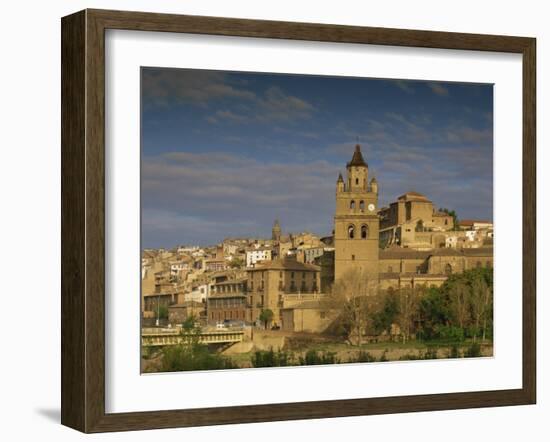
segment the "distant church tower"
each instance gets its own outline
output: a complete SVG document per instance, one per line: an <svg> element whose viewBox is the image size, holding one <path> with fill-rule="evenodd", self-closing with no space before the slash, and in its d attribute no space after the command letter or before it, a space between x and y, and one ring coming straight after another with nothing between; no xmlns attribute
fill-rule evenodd
<svg viewBox="0 0 550 442"><path fill-rule="evenodd" d="M379 219L377 214L378 190L378 185L374 177L368 182L368 166L362 155L360 146L356 145L353 157L346 167L347 171L346 180L340 174L337 181L336 198L336 210L334 220L335 274L335 280L339 279L348 271L352 269L358 269L367 276L378 278L379 236Z"/></svg>
<svg viewBox="0 0 550 442"><path fill-rule="evenodd" d="M278 219L276 219L273 226L272 231L272 240L276 242L280 242L281 233L281 229L280 224Z"/></svg>

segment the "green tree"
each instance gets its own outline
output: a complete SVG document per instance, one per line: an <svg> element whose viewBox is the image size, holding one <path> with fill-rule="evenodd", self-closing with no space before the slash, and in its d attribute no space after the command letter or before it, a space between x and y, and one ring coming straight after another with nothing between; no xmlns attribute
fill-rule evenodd
<svg viewBox="0 0 550 442"><path fill-rule="evenodd" d="M422 326L421 335L423 339L431 339L435 338L440 328L449 324L451 317L449 309L449 300L439 288L435 287L430 287L419 301L419 315Z"/></svg>
<svg viewBox="0 0 550 442"><path fill-rule="evenodd" d="M274 314L272 310L270 309L262 309L261 314L260 312L259 318L264 324L265 329L269 328L268 327L268 324L273 320Z"/></svg>
<svg viewBox="0 0 550 442"><path fill-rule="evenodd" d="M485 269L477 269L470 271L470 294L469 301L473 324L473 340L475 344L481 331L481 339L485 341L487 325L492 316L493 293L492 286L492 271Z"/></svg>
<svg viewBox="0 0 550 442"><path fill-rule="evenodd" d="M195 315L191 315L186 318L182 324L182 330L188 333L193 332L191 331L196 330L200 331L200 327L196 327L196 319Z"/></svg>
<svg viewBox="0 0 550 442"><path fill-rule="evenodd" d="M459 327L465 335L471 337L476 340L480 333L483 340L488 334L492 337L493 284L493 278L492 269L488 268L477 268L468 270L461 274L454 274L447 279L440 289L442 293L448 300L450 316L449 327Z"/></svg>
<svg viewBox="0 0 550 442"><path fill-rule="evenodd" d="M453 230L459 230L459 221L455 210L450 210L446 208L442 208L444 209L440 209L440 211L449 215L452 216L453 220Z"/></svg>
<svg viewBox="0 0 550 442"><path fill-rule="evenodd" d="M237 368L237 366L229 359L214 351L211 351L207 345L200 342L201 331L200 327L195 326L195 318L191 316L187 318L182 327L181 334L182 340L180 344L164 347L162 351L162 356L161 371L171 372L178 371L211 370Z"/></svg>
<svg viewBox="0 0 550 442"><path fill-rule="evenodd" d="M241 259L237 257L233 257L233 258L229 263L229 267L232 268L242 268L244 265L244 261Z"/></svg>
<svg viewBox="0 0 550 442"><path fill-rule="evenodd" d="M390 289L383 294L382 307L372 315L373 325L376 334L380 334L385 331L389 333L391 330L391 325L396 322L399 314L399 299L395 291Z"/></svg>
<svg viewBox="0 0 550 442"><path fill-rule="evenodd" d="M162 304L158 306L157 310L158 318L161 319L167 319L169 315L169 311L167 306Z"/></svg>

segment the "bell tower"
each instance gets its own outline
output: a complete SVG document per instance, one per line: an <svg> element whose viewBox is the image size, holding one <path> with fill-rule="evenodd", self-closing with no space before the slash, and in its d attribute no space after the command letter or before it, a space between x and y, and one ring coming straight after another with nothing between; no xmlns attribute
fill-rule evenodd
<svg viewBox="0 0 550 442"><path fill-rule="evenodd" d="M348 270L356 269L370 279L378 279L379 233L379 219L377 214L378 192L378 185L375 179L368 181L368 165L363 158L360 146L356 145L351 161L346 164L346 179L339 175L336 188L336 208L334 220L335 274L335 280L342 278Z"/></svg>
<svg viewBox="0 0 550 442"><path fill-rule="evenodd" d="M276 219L272 228L272 240L275 242L280 242L281 232L281 227L278 219Z"/></svg>

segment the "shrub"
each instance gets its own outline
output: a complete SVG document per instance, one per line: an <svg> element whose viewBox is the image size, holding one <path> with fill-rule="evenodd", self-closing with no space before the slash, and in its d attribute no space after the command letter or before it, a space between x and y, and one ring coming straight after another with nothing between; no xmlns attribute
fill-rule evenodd
<svg viewBox="0 0 550 442"><path fill-rule="evenodd" d="M253 367L257 368L264 367L274 367L289 366L294 365L294 356L291 352L287 352L280 350L275 351L271 348L270 350L261 350L255 351L251 358L251 362Z"/></svg>
<svg viewBox="0 0 550 442"><path fill-rule="evenodd" d="M419 350L417 354L412 353L408 353L400 357L399 360L429 360L438 359L437 349L435 348L427 348L425 351Z"/></svg>
<svg viewBox="0 0 550 442"><path fill-rule="evenodd" d="M307 351L304 357L299 357L300 365L317 365L336 364L341 361L336 357L336 353L332 352L318 352L312 349Z"/></svg>
<svg viewBox="0 0 550 442"><path fill-rule="evenodd" d="M168 346L163 349L162 367L162 371L167 371L171 372L176 371L206 370L225 369L237 368L235 364L229 359L219 354L211 352L206 345L196 343L189 345L181 344L173 346Z"/></svg>
<svg viewBox="0 0 550 442"><path fill-rule="evenodd" d="M436 336L440 339L453 342L462 342L465 338L463 329L459 327L448 325L442 326L440 325L435 327L436 332Z"/></svg>
<svg viewBox="0 0 550 442"><path fill-rule="evenodd" d="M438 359L438 355L437 348L429 348L431 347L427 348L420 359L427 360L429 360Z"/></svg>
<svg viewBox="0 0 550 442"><path fill-rule="evenodd" d="M412 353L407 353L407 354L400 356L399 359L400 361L413 360L417 360L419 359L418 355L416 355Z"/></svg>
<svg viewBox="0 0 550 442"><path fill-rule="evenodd" d="M448 358L457 359L455 358L460 358L460 354L459 347L457 344L453 344L449 349L448 356Z"/></svg>
<svg viewBox="0 0 550 442"><path fill-rule="evenodd" d="M368 352L362 350L358 352L356 356L350 358L348 362L357 363L364 363L375 362L376 360L377 359Z"/></svg>
<svg viewBox="0 0 550 442"><path fill-rule="evenodd" d="M164 305L160 305L157 310L158 318L161 319L167 319L169 315L168 307Z"/></svg>
<svg viewBox="0 0 550 442"><path fill-rule="evenodd" d="M372 315L373 326L376 334L380 334L385 331L390 332L392 323L396 322L399 312L399 300L396 294L392 291L388 291L384 299L382 308L377 312Z"/></svg>
<svg viewBox="0 0 550 442"><path fill-rule="evenodd" d="M481 355L481 347L479 343L472 343L466 350L464 353L464 357L480 357Z"/></svg>

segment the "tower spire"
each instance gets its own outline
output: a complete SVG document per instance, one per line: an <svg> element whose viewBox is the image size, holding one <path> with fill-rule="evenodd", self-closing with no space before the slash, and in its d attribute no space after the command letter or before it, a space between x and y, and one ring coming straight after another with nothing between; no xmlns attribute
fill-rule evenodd
<svg viewBox="0 0 550 442"><path fill-rule="evenodd" d="M352 167L368 167L367 163L365 161L361 152L361 148L359 144L356 144L354 153L351 161L347 163L347 168Z"/></svg>

